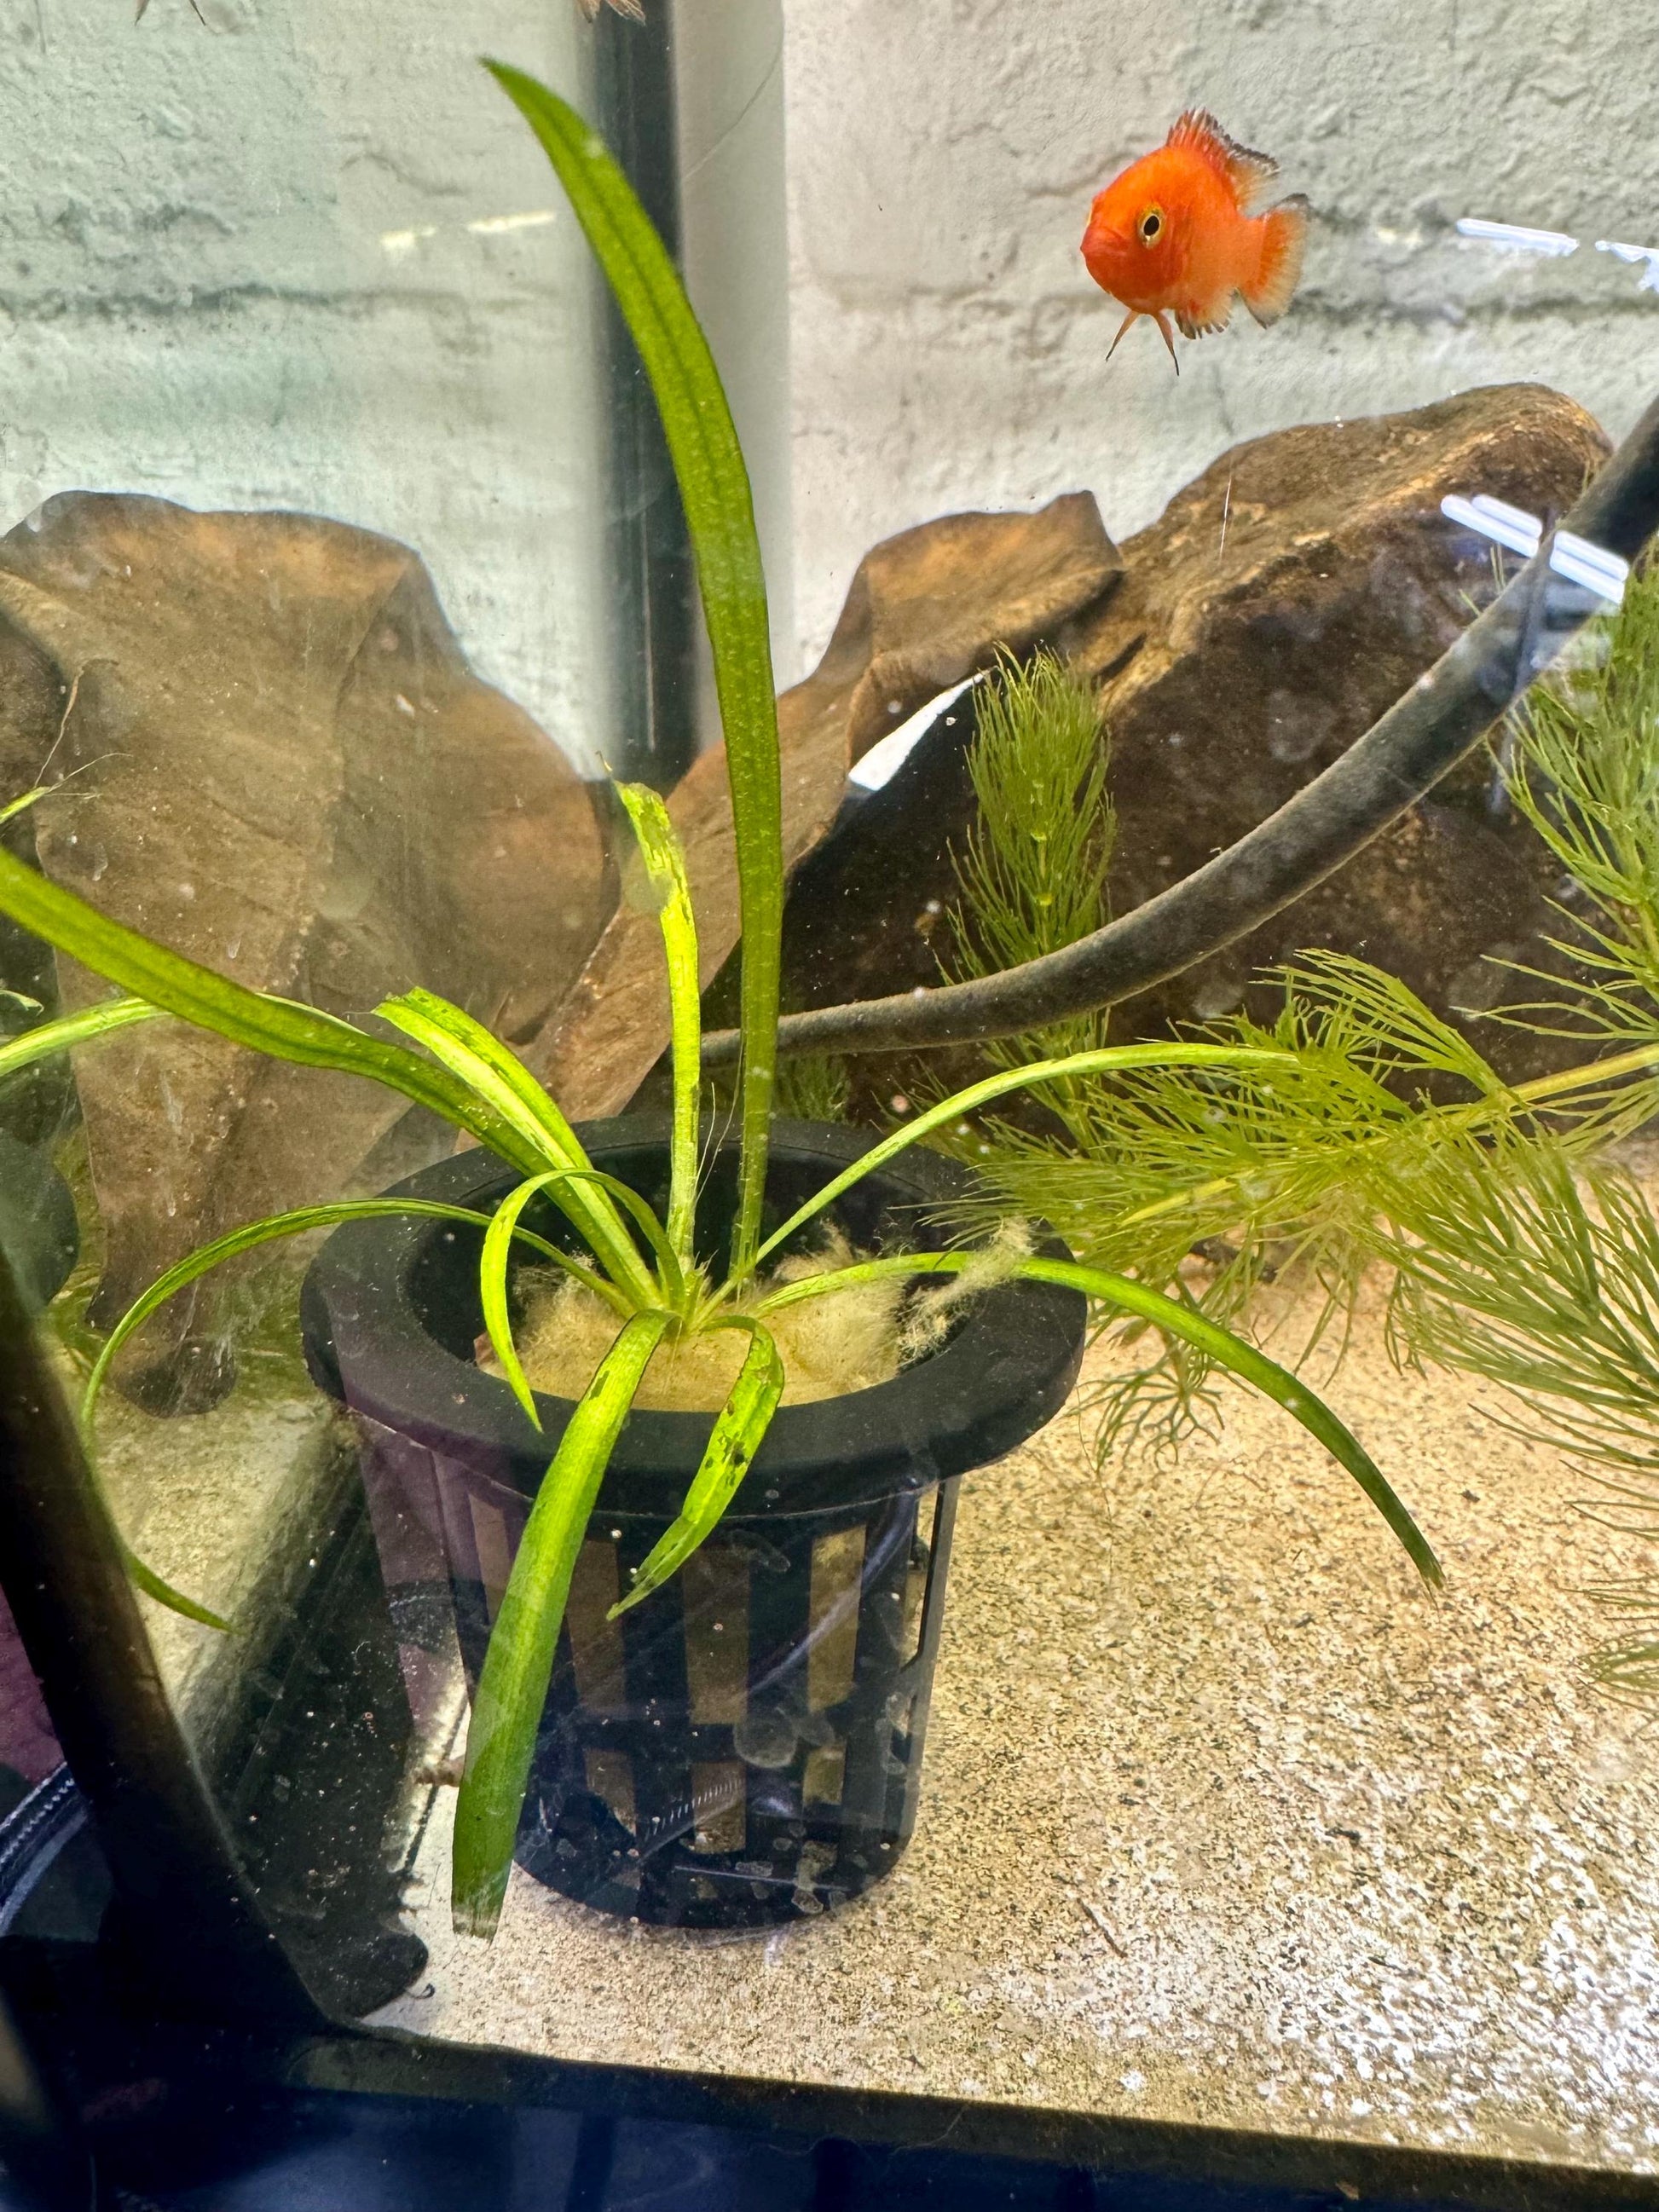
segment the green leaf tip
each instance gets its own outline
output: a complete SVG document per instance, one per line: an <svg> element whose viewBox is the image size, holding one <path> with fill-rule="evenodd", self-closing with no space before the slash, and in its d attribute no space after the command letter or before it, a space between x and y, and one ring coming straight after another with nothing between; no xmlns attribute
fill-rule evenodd
<svg viewBox="0 0 1659 2212"><path fill-rule="evenodd" d="M121 1547L124 1565L130 1580L140 1591L178 1615L228 1635L241 1633L217 1613L181 1593L163 1579L125 1543Z"/></svg>
<svg viewBox="0 0 1659 2212"><path fill-rule="evenodd" d="M573 1413L531 1510L489 1639L469 1723L465 1769L458 1802L452 1864L452 1913L456 1932L490 1939L495 1931L505 1894L538 1729L576 1559L610 1456L647 1365L672 1319L665 1311L634 1315L623 1327Z"/></svg>
<svg viewBox="0 0 1659 2212"><path fill-rule="evenodd" d="M655 791L642 784L620 783L615 787L632 823L641 860L657 899L656 911L664 946L670 1000L673 1104L667 1235L683 1279L693 1274L701 1096L701 1006L698 942L684 854L665 803Z"/></svg>
<svg viewBox="0 0 1659 2212"><path fill-rule="evenodd" d="M1008 1272L1012 1277L1076 1290L1088 1297L1134 1314L1169 1334L1200 1348L1220 1366L1279 1405L1319 1441L1358 1483L1407 1553L1425 1583L1437 1589L1445 1579L1440 1563L1409 1512L1358 1440L1324 1401L1298 1378L1194 1305L1171 1297L1133 1279L1089 1266L1036 1255L1018 1261ZM757 1310L763 1315L857 1284L908 1275L963 1273L982 1261L981 1251L896 1254L791 1282L770 1293Z"/></svg>
<svg viewBox="0 0 1659 2212"><path fill-rule="evenodd" d="M740 1161L733 1254L738 1271L747 1269L758 1239L766 1178L779 1005L783 890L781 782L766 591L748 473L716 364L670 255L623 172L584 118L544 84L506 64L484 64L530 125L559 177L640 354L659 413L695 557L719 700L733 815L740 914Z"/></svg>
<svg viewBox="0 0 1659 2212"><path fill-rule="evenodd" d="M1015 1273L1025 1279L1054 1283L1135 1313L1167 1332L1197 1346L1232 1374L1282 1407L1322 1445L1353 1478L1404 1548L1425 1584L1437 1589L1445 1579L1440 1563L1408 1510L1355 1437L1321 1398L1299 1379L1230 1330L1191 1306L1127 1278L1075 1263L1035 1257L1022 1262Z"/></svg>
<svg viewBox="0 0 1659 2212"><path fill-rule="evenodd" d="M738 1377L717 1419L678 1516L641 1565L633 1586L606 1615L612 1620L633 1608L669 1579L716 1528L758 1451L782 1395L785 1381L783 1364L773 1336L762 1324L744 1317L732 1317L716 1326L747 1328L752 1340Z"/></svg>

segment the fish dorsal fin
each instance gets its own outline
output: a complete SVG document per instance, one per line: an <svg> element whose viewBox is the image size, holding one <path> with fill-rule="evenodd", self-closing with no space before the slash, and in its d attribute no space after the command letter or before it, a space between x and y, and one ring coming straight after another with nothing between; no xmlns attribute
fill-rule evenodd
<svg viewBox="0 0 1659 2212"><path fill-rule="evenodd" d="M1241 211L1249 209L1278 173L1279 165L1271 156L1246 148L1230 137L1210 112L1194 108L1182 114L1170 132L1166 144L1194 152L1217 170L1231 185Z"/></svg>

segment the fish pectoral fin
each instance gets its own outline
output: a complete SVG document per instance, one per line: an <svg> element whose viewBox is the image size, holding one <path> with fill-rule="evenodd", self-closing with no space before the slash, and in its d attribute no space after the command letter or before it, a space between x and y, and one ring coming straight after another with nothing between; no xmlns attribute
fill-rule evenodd
<svg viewBox="0 0 1659 2212"><path fill-rule="evenodd" d="M1169 352L1177 376L1180 373L1180 366L1173 335L1167 315L1162 311L1158 311L1152 318L1158 325Z"/></svg>
<svg viewBox="0 0 1659 2212"><path fill-rule="evenodd" d="M1194 339L1224 330L1229 323L1232 309L1232 297L1231 294L1219 307L1203 319L1194 313L1179 311L1176 313L1176 320L1182 335L1189 339Z"/></svg>
<svg viewBox="0 0 1659 2212"><path fill-rule="evenodd" d="M1130 310L1126 315L1113 340L1106 357L1109 362L1121 339L1139 317L1139 311Z"/></svg>

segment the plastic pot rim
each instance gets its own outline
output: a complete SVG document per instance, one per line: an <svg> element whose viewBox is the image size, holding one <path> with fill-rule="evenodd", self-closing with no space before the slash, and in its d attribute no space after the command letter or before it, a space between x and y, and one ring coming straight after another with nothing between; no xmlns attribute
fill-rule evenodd
<svg viewBox="0 0 1659 2212"><path fill-rule="evenodd" d="M1046 1424L1063 1404L1079 1372L1086 1326L1086 1300L1048 1284L1006 1283L978 1296L943 1347L884 1382L842 1396L780 1407L726 1521L857 1505L966 1473L1003 1456ZM574 1403L538 1392L538 1433L505 1382L460 1357L432 1333L411 1289L441 1239L453 1240L469 1269L477 1264L451 1224L416 1215L347 1224L334 1231L307 1273L301 1308L307 1358L319 1386L359 1413L534 1496ZM598 1510L665 1520L676 1515L713 1426L712 1413L638 1411L617 1438ZM856 1186L857 1205L907 1222L908 1238L919 1249L942 1249L948 1240L915 1213L973 1191L972 1174L951 1159L912 1147ZM801 1180L802 1197L872 1147L875 1134L782 1120L774 1124L771 1176ZM520 1180L519 1172L482 1148L457 1153L397 1184L391 1193L488 1209ZM623 1156L665 1155L669 1125L659 1115L628 1115L581 1126L577 1132L591 1158L614 1174ZM1071 1256L1052 1235L1039 1248L1050 1256Z"/></svg>

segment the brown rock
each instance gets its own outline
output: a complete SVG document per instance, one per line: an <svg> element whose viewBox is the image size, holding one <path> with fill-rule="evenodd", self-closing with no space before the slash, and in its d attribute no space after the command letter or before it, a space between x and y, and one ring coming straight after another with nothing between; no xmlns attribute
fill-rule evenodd
<svg viewBox="0 0 1659 2212"><path fill-rule="evenodd" d="M1018 651L1108 605L1124 564L1104 531L1091 494L1063 495L1034 514L972 513L951 516L906 531L877 545L861 563L819 668L787 698L791 718L846 717L846 767L853 765L875 742L939 691L989 664L999 645Z"/></svg>
<svg viewBox="0 0 1659 2212"><path fill-rule="evenodd" d="M10 793L46 775L76 780L28 815L46 872L112 915L239 981L350 1015L416 981L452 998L506 1037L533 1036L569 985L615 902L614 880L588 790L529 718L471 674L416 556L392 541L325 520L289 514L199 514L154 499L69 494L0 543L0 788ZM451 1140L398 1096L355 1079L276 1063L169 1023L82 1053L76 1073L108 1253L93 1319L106 1326L160 1269L197 1243L258 1215L376 1182ZM66 1007L105 995L104 984L66 961L60 978ZM172 1336L210 1334L211 1286L203 1286L195 1322L179 1310Z"/></svg>
<svg viewBox="0 0 1659 2212"><path fill-rule="evenodd" d="M1121 830L1111 885L1115 912L1127 911L1201 864L1271 812L1352 743L1449 644L1492 586L1489 549L1456 537L1438 512L1443 495L1486 491L1539 514L1563 510L1608 449L1595 421L1565 396L1531 386L1482 389L1409 414L1289 429L1226 453L1124 548L1124 582L1060 635L1073 661L1102 681ZM1309 945L1336 945L1389 967L1442 1011L1499 994L1483 954L1535 954L1558 870L1525 824L1492 808L1490 764L1478 756L1337 875L1243 942L1121 1010L1116 1032L1127 1038L1237 1007L1251 974ZM949 847L960 844L972 807L960 732L933 736L849 834L819 854L796 883L787 921L786 982L793 1006L830 1005L938 981L935 921L956 891ZM1480 1046L1525 1073L1540 1047L1481 1024ZM865 1069L866 1096L883 1099L907 1081L902 1060L882 1055ZM938 1073L973 1055L932 1055Z"/></svg>
<svg viewBox="0 0 1659 2212"><path fill-rule="evenodd" d="M1560 393L1526 386L1481 389L1409 414L1291 429L1224 454L1127 549L1131 574L1115 607L1081 626L1071 646L1079 665L1110 677L1103 690L1121 832L1112 886L1115 911L1126 911L1183 876L1267 816L1335 758L1449 646L1491 588L1491 549L1455 537L1438 510L1446 494L1487 492L1535 514L1560 514L1610 449L1594 418ZM1467 997L1486 951L1511 951L1551 926L1544 899L1560 872L1525 823L1493 811L1491 763L1479 753L1338 874L1249 938L1127 1008L1138 1033L1237 1005L1249 975L1306 946L1333 945L1390 969L1442 1012ZM1227 515L1225 563L1218 556L1224 509Z"/></svg>
<svg viewBox="0 0 1659 2212"><path fill-rule="evenodd" d="M792 870L821 842L840 808L848 770L878 739L944 688L990 663L1000 644L1022 651L1099 602L1117 581L1121 562L1103 529L1091 495L1065 495L1036 514L973 514L945 518L883 541L861 562L830 645L814 673L779 701L785 857ZM586 1117L617 1111L630 1099L662 1050L668 1034L666 995L656 921L623 904L607 927L561 1017L531 1056L569 1115ZM686 849L705 982L730 955L738 936L734 848L723 750L702 756L671 796L669 807Z"/></svg>

